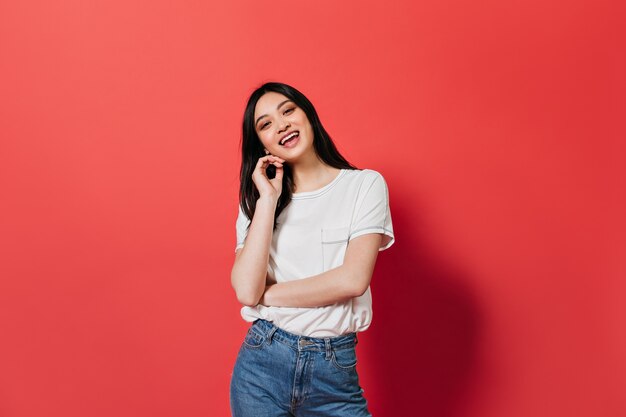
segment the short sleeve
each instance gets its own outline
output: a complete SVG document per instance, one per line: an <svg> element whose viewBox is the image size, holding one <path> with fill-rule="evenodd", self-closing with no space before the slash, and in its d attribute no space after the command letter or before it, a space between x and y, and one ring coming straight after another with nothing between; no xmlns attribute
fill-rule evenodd
<svg viewBox="0 0 626 417"><path fill-rule="evenodd" d="M236 251L244 246L244 242L247 235L248 229L249 223L250 225L250 221L239 205L238 216L236 222L236 246L235 251Z"/></svg>
<svg viewBox="0 0 626 417"><path fill-rule="evenodd" d="M382 175L375 171L368 170L368 175L362 185L361 189L357 198L357 204L353 216L349 239L350 240L356 237L371 233L377 233L384 234L379 251L389 248L395 241L389 205L389 198L387 185Z"/></svg>

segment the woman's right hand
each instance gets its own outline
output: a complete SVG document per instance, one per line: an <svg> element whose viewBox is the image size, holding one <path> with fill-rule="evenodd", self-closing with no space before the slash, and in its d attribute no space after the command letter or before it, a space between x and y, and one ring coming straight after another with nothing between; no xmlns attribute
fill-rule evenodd
<svg viewBox="0 0 626 417"><path fill-rule="evenodd" d="M271 197L276 203L281 194L282 190L283 167L284 159L271 155L267 155L259 159L252 174L252 179L260 195L260 198ZM267 169L270 164L275 166L276 170L276 174L273 179L269 179L267 175Z"/></svg>

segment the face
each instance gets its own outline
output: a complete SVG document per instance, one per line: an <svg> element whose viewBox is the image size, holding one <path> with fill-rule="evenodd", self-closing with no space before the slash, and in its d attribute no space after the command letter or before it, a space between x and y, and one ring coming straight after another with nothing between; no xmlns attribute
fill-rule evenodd
<svg viewBox="0 0 626 417"><path fill-rule="evenodd" d="M289 162L294 162L301 158L315 153L313 146L313 131L310 123L304 111L291 100L279 93L273 92L268 92L261 97L256 104L254 118L256 132L266 151Z"/></svg>

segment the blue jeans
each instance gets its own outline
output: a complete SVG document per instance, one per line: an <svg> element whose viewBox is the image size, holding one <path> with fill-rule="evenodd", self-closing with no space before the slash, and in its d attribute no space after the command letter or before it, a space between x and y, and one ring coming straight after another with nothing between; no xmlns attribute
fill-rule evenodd
<svg viewBox="0 0 626 417"><path fill-rule="evenodd" d="M231 380L230 393L230 403L233 417L332 417L336 416L347 417L371 416L367 408L367 404L358 380L355 350L357 338L355 333L330 338L315 338L300 336L287 332L264 320L258 319L250 328L239 351Z"/></svg>

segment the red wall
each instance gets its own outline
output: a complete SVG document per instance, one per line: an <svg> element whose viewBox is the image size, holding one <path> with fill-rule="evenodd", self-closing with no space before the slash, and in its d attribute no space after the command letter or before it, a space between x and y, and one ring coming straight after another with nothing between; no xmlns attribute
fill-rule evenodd
<svg viewBox="0 0 626 417"><path fill-rule="evenodd" d="M356 165L382 171L389 185L396 244L380 256L373 282L375 321L359 343L361 381L375 416L510 417L626 416L625 301L626 253L624 143L625 80L624 8L613 1L398 1L307 2L33 1L4 1L0 7L0 409L1 417L227 416L229 376L245 327L228 280L235 242L240 123L247 94L263 81L278 80L293 84L311 98L341 151Z"/></svg>

